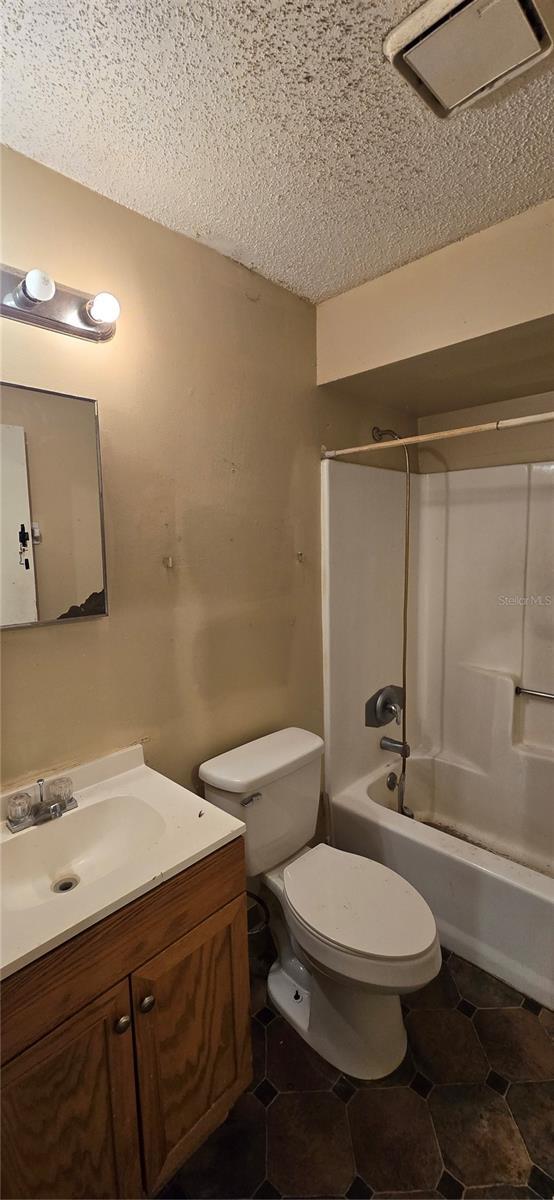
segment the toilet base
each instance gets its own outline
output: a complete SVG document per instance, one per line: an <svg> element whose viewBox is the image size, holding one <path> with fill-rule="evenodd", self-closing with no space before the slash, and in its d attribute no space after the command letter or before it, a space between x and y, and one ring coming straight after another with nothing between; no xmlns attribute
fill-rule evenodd
<svg viewBox="0 0 554 1200"><path fill-rule="evenodd" d="M347 983L307 969L303 964L298 963L299 970L294 970L294 960L286 965L294 972L286 971L279 961L273 964L268 977L268 995L272 1005L313 1049L342 1072L359 1079L379 1079L391 1073L402 1061L406 1053L407 1039L398 995L376 993L351 981Z"/></svg>

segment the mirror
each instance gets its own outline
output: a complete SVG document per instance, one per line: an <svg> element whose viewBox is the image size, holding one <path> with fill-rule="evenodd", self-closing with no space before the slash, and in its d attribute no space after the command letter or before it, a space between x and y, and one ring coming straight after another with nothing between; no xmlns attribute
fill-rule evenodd
<svg viewBox="0 0 554 1200"><path fill-rule="evenodd" d="M107 605L100 455L96 404L93 400L2 383L0 387L1 544L0 626L6 627L57 622L107 614Z"/></svg>

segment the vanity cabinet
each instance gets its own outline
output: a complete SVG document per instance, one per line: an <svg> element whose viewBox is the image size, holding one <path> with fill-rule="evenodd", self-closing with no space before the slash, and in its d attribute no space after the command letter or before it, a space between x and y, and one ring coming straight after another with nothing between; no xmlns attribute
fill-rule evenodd
<svg viewBox="0 0 554 1200"><path fill-rule="evenodd" d="M249 1041L243 1030L244 1016L248 1014L248 977L240 965L245 937L243 899L233 901L134 973L131 979L136 1032L138 1087L142 1117L146 1191L155 1192L212 1130L214 1110L223 1115L229 1107L228 1096L234 1093L237 1079L249 1082Z"/></svg>
<svg viewBox="0 0 554 1200"><path fill-rule="evenodd" d="M125 1036L117 1034L117 1023L130 1006L129 984L125 981L91 1004L4 1067L2 1085L2 1196L20 1200L36 1196L64 1198L83 1197L139 1196L141 1192L140 1161L135 1099L135 1075L132 1034L129 1027Z"/></svg>
<svg viewBox="0 0 554 1200"><path fill-rule="evenodd" d="M251 1079L248 964L243 846L240 838L8 978L2 985L2 1118L2 1195L4 1200L130 1198L153 1195L222 1120Z"/></svg>

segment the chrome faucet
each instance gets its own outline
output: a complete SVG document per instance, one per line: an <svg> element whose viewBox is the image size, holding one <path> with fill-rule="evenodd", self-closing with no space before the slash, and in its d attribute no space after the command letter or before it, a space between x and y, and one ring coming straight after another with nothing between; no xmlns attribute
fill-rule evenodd
<svg viewBox="0 0 554 1200"><path fill-rule="evenodd" d="M365 708L365 726L380 727L388 724L394 719L397 725L401 725L405 699L403 689L395 685L388 685L379 689L367 702ZM410 756L410 747L407 742L384 736L380 740L381 749L399 754L404 761Z"/></svg>
<svg viewBox="0 0 554 1200"><path fill-rule="evenodd" d="M402 710L401 705L394 701L389 701L385 706L385 712L390 712L394 715L397 725L401 725L401 718Z"/></svg>
<svg viewBox="0 0 554 1200"><path fill-rule="evenodd" d="M49 782L47 800L44 794L45 781L43 777L37 780L39 800L34 802L29 792L20 792L11 797L8 802L6 824L9 831L13 833L57 819L79 806L73 794L73 784L69 776L61 776Z"/></svg>
<svg viewBox="0 0 554 1200"><path fill-rule="evenodd" d="M380 748L388 752L398 753L403 759L407 759L410 755L410 747L408 743L384 735L380 740Z"/></svg>

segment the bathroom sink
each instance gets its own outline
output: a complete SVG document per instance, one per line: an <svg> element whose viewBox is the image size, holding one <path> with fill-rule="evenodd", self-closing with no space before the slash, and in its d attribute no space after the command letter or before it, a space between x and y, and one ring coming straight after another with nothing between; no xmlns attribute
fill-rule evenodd
<svg viewBox="0 0 554 1200"><path fill-rule="evenodd" d="M0 834L1 900L1 974L3 978L242 834L244 823L145 765L141 746L136 746L71 770L78 807L51 821L11 834L3 820ZM8 795L2 798L4 814Z"/></svg>
<svg viewBox="0 0 554 1200"><path fill-rule="evenodd" d="M25 837L13 835L0 846L0 858L5 912L33 909L46 903L60 903L59 897L64 896L64 904L71 904L70 894L78 885L82 888L122 868L128 861L145 854L165 830L165 822L160 813L136 796L122 795L107 798L65 814L62 818L28 830Z"/></svg>

